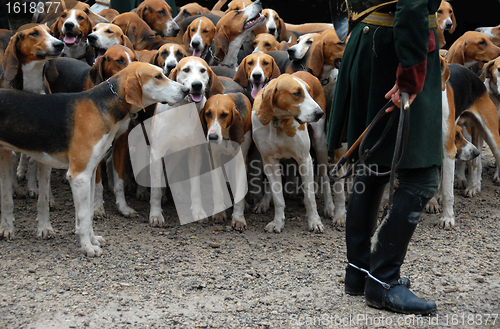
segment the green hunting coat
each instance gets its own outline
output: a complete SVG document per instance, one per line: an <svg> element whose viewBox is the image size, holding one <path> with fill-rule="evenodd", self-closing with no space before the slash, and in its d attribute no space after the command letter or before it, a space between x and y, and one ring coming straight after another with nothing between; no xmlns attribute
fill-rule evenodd
<svg viewBox="0 0 500 329"><path fill-rule="evenodd" d="M339 73L327 133L327 140L330 151L339 148L346 137L349 147L355 142L379 111L389 101L383 97L394 85L397 79L400 90L418 94L410 108L410 128L406 153L400 168L422 168L442 164L443 152L442 136L441 79L438 40L435 28L429 28L429 15L435 14L442 0L399 0L396 6L394 27L386 27L361 23L354 28L346 46ZM384 141L367 162L390 167L392 158L398 121L396 119L392 129ZM368 137L365 149L370 148L378 139L390 115L385 115L372 134ZM349 161L354 162L359 157L356 150ZM393 114L398 114L397 107Z"/></svg>

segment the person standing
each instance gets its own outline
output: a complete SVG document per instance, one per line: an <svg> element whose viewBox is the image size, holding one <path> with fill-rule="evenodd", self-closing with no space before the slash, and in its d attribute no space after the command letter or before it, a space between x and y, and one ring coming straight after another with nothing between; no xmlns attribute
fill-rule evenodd
<svg viewBox="0 0 500 329"><path fill-rule="evenodd" d="M389 176L377 176L361 168L358 172L348 203L346 225L347 265L345 275L345 293L353 295L364 295L368 306L390 310L395 312L415 314L427 314L436 311L436 303L418 297L411 292L409 280L400 276L400 269L404 261L408 246L426 204L434 195L439 185L439 168L443 160L442 139L441 77L435 14L442 0L400 0L372 13L352 30L342 59L327 134L327 140L330 151L340 148L345 134L349 147L354 143L389 99L400 108L400 91L410 94L410 122L406 152L397 170L398 186L393 195L392 208L377 227L379 209L385 185L389 182ZM390 170L395 145L397 126L393 125L375 152L365 162L371 168L378 167L378 172ZM390 115L400 115L398 110L389 115L385 115L367 138L363 152L375 144L385 127ZM348 160L353 164L358 158L358 151ZM381 0L374 3L390 2Z"/></svg>

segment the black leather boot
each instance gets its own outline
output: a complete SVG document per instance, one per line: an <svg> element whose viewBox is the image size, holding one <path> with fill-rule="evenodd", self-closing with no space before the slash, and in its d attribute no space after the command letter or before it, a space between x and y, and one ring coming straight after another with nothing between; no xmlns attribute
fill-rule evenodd
<svg viewBox="0 0 500 329"><path fill-rule="evenodd" d="M364 269L369 270L370 262L370 240L376 228L380 204L383 195L385 184L374 181L362 176L357 176L349 200L347 210L346 233L347 258L349 263ZM365 286L365 273L349 264L346 268L345 279L345 293L351 295L363 295Z"/></svg>
<svg viewBox="0 0 500 329"><path fill-rule="evenodd" d="M372 247L370 261L370 274L378 280L368 277L365 288L366 304L371 307L387 309L396 312L408 314L429 314L436 310L436 303L422 299L414 295L409 289L409 282L405 279L400 278L400 268L404 260L410 240L418 223L423 209L428 200L420 197L400 187L394 194L392 210L387 218L382 220L380 227L375 233L372 242Z"/></svg>

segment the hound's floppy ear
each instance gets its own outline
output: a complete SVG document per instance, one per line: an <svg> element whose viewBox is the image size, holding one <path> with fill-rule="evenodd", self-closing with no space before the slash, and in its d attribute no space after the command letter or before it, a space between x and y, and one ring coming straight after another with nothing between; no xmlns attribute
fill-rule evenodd
<svg viewBox="0 0 500 329"><path fill-rule="evenodd" d="M447 63L445 58L441 56L440 57L441 72L442 82L442 91L444 91L446 87L446 83L448 80L451 74Z"/></svg>
<svg viewBox="0 0 500 329"><path fill-rule="evenodd" d="M149 10L149 6L145 5L139 5L136 10L136 12L142 20L143 18L144 11L145 12Z"/></svg>
<svg viewBox="0 0 500 329"><path fill-rule="evenodd" d="M58 39L61 37L61 31L58 27L61 16L65 13L67 13L67 10L64 10L59 17L52 25L50 28L51 31L53 36Z"/></svg>
<svg viewBox="0 0 500 329"><path fill-rule="evenodd" d="M482 72L480 76L480 78L483 82L487 79L490 79L491 77L491 73L490 69L491 67L495 62L495 60L491 60L486 64L484 66Z"/></svg>
<svg viewBox="0 0 500 329"><path fill-rule="evenodd" d="M247 58L245 57L240 64L232 80L236 82L240 85L245 88L247 88L249 84L248 83L248 76L247 76L245 68L247 63Z"/></svg>
<svg viewBox="0 0 500 329"><path fill-rule="evenodd" d="M229 48L229 38L227 34L225 32L223 28L216 30L213 41L214 49L214 54L218 59L222 61L227 53Z"/></svg>
<svg viewBox="0 0 500 329"><path fill-rule="evenodd" d="M121 42L120 44L127 47L128 48L135 51L132 43L128 37L124 34L122 34L121 37Z"/></svg>
<svg viewBox="0 0 500 329"><path fill-rule="evenodd" d="M173 68L170 73L168 77L170 79L174 81L177 81L177 76L179 71L178 66L177 66Z"/></svg>
<svg viewBox="0 0 500 329"><path fill-rule="evenodd" d="M159 66L158 57L160 56L160 52L158 49L151 58L149 62L149 63L154 65Z"/></svg>
<svg viewBox="0 0 500 329"><path fill-rule="evenodd" d="M191 34L191 30L189 25L186 29L185 33L184 31L183 40L185 49L189 49L190 48Z"/></svg>
<svg viewBox="0 0 500 329"><path fill-rule="evenodd" d="M144 108L142 101L142 87L140 83L140 78L136 73L135 75L131 75L126 78L124 87L125 93L125 101L140 108Z"/></svg>
<svg viewBox="0 0 500 329"><path fill-rule="evenodd" d="M457 63L463 65L464 65L465 61L465 41L461 40L456 40L451 46L448 51L447 55L447 59L448 63Z"/></svg>
<svg viewBox="0 0 500 329"><path fill-rule="evenodd" d="M455 29L456 29L457 23L455 17L454 12L452 12L451 17L452 22L453 26L453 28L447 31L451 34L454 33Z"/></svg>
<svg viewBox="0 0 500 329"><path fill-rule="evenodd" d="M12 36L4 54L4 58L2 66L4 72L3 76L5 80L10 82L15 79L16 75L17 75L20 68L19 65L19 61L17 55L17 47L16 45L20 38L21 32L18 32L16 35Z"/></svg>
<svg viewBox="0 0 500 329"><path fill-rule="evenodd" d="M279 25L278 29L279 33L278 37L279 37L278 41L288 41L287 38L287 31L285 23L283 20L284 19L279 18Z"/></svg>
<svg viewBox="0 0 500 329"><path fill-rule="evenodd" d="M49 60L44 66L44 75L48 82L51 83L52 83L56 81L59 75L55 62L55 60Z"/></svg>
<svg viewBox="0 0 500 329"><path fill-rule="evenodd" d="M281 74L280 70L273 57L272 62L272 69L271 76L269 80L270 80L274 79L280 76Z"/></svg>
<svg viewBox="0 0 500 329"><path fill-rule="evenodd" d="M244 131L243 122L240 114L235 105L232 110L232 118L231 125L229 129L230 140L239 144L242 144L244 140Z"/></svg>
<svg viewBox="0 0 500 329"><path fill-rule="evenodd" d="M277 79L269 81L268 85L263 88L261 95L262 99L259 107L255 110L258 118L260 122L264 125L269 124L273 116L274 100L274 95L278 88ZM254 100L254 105L256 103Z"/></svg>
<svg viewBox="0 0 500 329"><path fill-rule="evenodd" d="M96 62L94 63L89 72L89 76L91 80L94 85L97 85L104 81L104 66L106 61L106 57L104 56L100 56Z"/></svg>
<svg viewBox="0 0 500 329"><path fill-rule="evenodd" d="M209 76L209 80L208 97L213 96L211 95L219 94L223 93L225 89L222 83L218 77L208 65L207 65Z"/></svg>
<svg viewBox="0 0 500 329"><path fill-rule="evenodd" d="M205 137L206 136L208 132L208 128L205 116L205 108L204 106L200 112L199 116L200 120L204 133Z"/></svg>
<svg viewBox="0 0 500 329"><path fill-rule="evenodd" d="M323 51L324 47L324 43L323 38L318 39L320 40L315 40L308 51L310 52L306 67L314 76L319 77L321 74L324 63L324 53Z"/></svg>

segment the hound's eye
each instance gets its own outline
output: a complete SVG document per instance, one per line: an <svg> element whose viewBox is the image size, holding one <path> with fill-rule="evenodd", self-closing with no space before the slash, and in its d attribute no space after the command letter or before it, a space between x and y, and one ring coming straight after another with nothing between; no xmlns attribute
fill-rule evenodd
<svg viewBox="0 0 500 329"><path fill-rule="evenodd" d="M204 31L203 29L203 33L208 33L209 31L205 29Z"/></svg>
<svg viewBox="0 0 500 329"><path fill-rule="evenodd" d="M165 51L162 51L160 55L165 58L169 56L167 55L169 55L167 50L163 50Z"/></svg>
<svg viewBox="0 0 500 329"><path fill-rule="evenodd" d="M63 19L67 17L67 14L64 14L61 16Z"/></svg>
<svg viewBox="0 0 500 329"><path fill-rule="evenodd" d="M205 112L205 116L208 118L212 118L212 115L210 111L206 111L208 112Z"/></svg>
<svg viewBox="0 0 500 329"><path fill-rule="evenodd" d="M228 115L228 113L224 113L224 112L220 115L220 119L225 119Z"/></svg>
<svg viewBox="0 0 500 329"><path fill-rule="evenodd" d="M269 65L269 62L265 61L261 64L265 67Z"/></svg>
<svg viewBox="0 0 500 329"><path fill-rule="evenodd" d="M186 73L189 73L190 69L188 68L184 68L182 71Z"/></svg>
<svg viewBox="0 0 500 329"><path fill-rule="evenodd" d="M458 133L456 133L455 140L458 141L461 139L460 136L460 134Z"/></svg>
<svg viewBox="0 0 500 329"><path fill-rule="evenodd" d="M280 19L278 17L274 17L274 20L277 21Z"/></svg>
<svg viewBox="0 0 500 329"><path fill-rule="evenodd" d="M121 58L121 59L116 60L115 62L121 65L124 65L125 64L125 60Z"/></svg>
<svg viewBox="0 0 500 329"><path fill-rule="evenodd" d="M252 61L248 62L249 67L250 66L253 66L255 64L253 63L255 62Z"/></svg>
<svg viewBox="0 0 500 329"><path fill-rule="evenodd" d="M438 14L442 14L443 13L442 10L438 10L437 12Z"/></svg>
<svg viewBox="0 0 500 329"><path fill-rule="evenodd" d="M202 73L205 73L207 71L205 70L207 69L204 68L200 69L201 74Z"/></svg>
<svg viewBox="0 0 500 329"><path fill-rule="evenodd" d="M162 10L158 12L159 15L164 16L166 15L166 11L164 10Z"/></svg>
<svg viewBox="0 0 500 329"><path fill-rule="evenodd" d="M268 16L270 15L266 14L263 16L267 19L270 17Z"/></svg>
<svg viewBox="0 0 500 329"><path fill-rule="evenodd" d="M307 39L306 44L310 44L308 45L312 44L313 40L308 40Z"/></svg>
<svg viewBox="0 0 500 329"><path fill-rule="evenodd" d="M176 51L176 56L182 57L180 56L182 56L182 52L179 50Z"/></svg>
<svg viewBox="0 0 500 329"><path fill-rule="evenodd" d="M155 76L155 79L162 80L163 79L163 75L161 74L159 74Z"/></svg>
<svg viewBox="0 0 500 329"><path fill-rule="evenodd" d="M487 44L486 41L482 40L484 41L479 42L479 45L484 46L488 45Z"/></svg>
<svg viewBox="0 0 500 329"><path fill-rule="evenodd" d="M84 17L80 15L78 16L77 17L78 20L83 20L84 18Z"/></svg>
<svg viewBox="0 0 500 329"><path fill-rule="evenodd" d="M106 30L106 33L110 34L114 33L110 30Z"/></svg>
<svg viewBox="0 0 500 329"><path fill-rule="evenodd" d="M265 47L270 47L271 46L270 43L265 43Z"/></svg>
<svg viewBox="0 0 500 329"><path fill-rule="evenodd" d="M298 91L293 93L294 96L299 97L302 95L301 91L300 90Z"/></svg>
<svg viewBox="0 0 500 329"><path fill-rule="evenodd" d="M196 32L196 30L197 29L193 28L192 27L191 32L195 33L193 32Z"/></svg>
<svg viewBox="0 0 500 329"><path fill-rule="evenodd" d="M39 36L39 32L37 31L35 31L29 35L33 36L31 37L38 37Z"/></svg>

